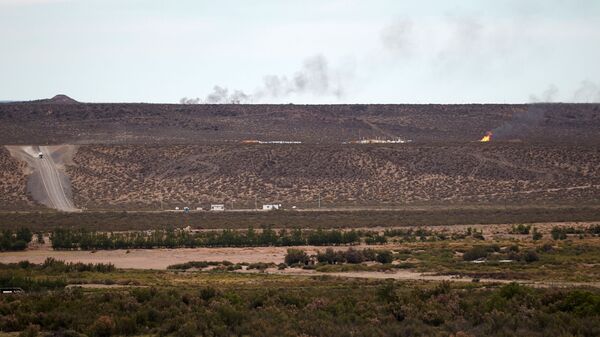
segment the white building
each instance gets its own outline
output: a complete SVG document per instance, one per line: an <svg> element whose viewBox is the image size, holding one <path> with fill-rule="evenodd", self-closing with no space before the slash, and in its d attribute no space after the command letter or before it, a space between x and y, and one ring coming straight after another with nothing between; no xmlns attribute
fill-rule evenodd
<svg viewBox="0 0 600 337"><path fill-rule="evenodd" d="M281 204L263 204L262 209L265 210L279 210L281 208Z"/></svg>
<svg viewBox="0 0 600 337"><path fill-rule="evenodd" d="M212 211L224 211L225 209L225 205L223 204L211 204L210 209Z"/></svg>

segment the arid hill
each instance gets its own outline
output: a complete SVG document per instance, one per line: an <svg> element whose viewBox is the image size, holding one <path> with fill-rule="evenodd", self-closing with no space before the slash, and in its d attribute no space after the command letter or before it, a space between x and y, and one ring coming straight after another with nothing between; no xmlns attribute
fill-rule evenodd
<svg viewBox="0 0 600 337"><path fill-rule="evenodd" d="M25 172L27 165L23 162L12 157L7 149L3 147L0 147L0 209L9 209L24 208L33 206L31 199L27 194L27 177Z"/></svg>
<svg viewBox="0 0 600 337"><path fill-rule="evenodd" d="M365 138L401 138L421 142L468 142L478 140L489 130L498 130L496 139L560 143L564 142L585 143L600 141L600 104L546 104L524 105L491 104L449 105L187 105L165 104L72 104L72 99L60 97L45 101L0 104L0 144L98 144L194 144L212 142L236 142L249 139L268 140L293 140L311 143L337 143Z"/></svg>
<svg viewBox="0 0 600 337"><path fill-rule="evenodd" d="M212 202L232 202L239 207L253 207L255 203L281 202L289 206L316 207L320 195L322 206L371 206L479 204L595 204L600 193L600 150L596 147L552 146L507 143L501 144L477 144L437 146L411 144L395 145L270 145L82 146L74 159L75 165L68 167L67 171L71 178L75 202L79 207L94 208L152 208L182 206L206 206Z"/></svg>

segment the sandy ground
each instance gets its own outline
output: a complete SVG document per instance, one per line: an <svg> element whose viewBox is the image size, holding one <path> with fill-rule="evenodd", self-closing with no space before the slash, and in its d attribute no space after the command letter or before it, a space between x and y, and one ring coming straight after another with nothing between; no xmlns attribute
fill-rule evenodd
<svg viewBox="0 0 600 337"><path fill-rule="evenodd" d="M194 248L172 249L147 249L125 250L99 251L94 252L86 251L55 251L48 249L31 250L20 252L8 252L0 253L0 263L8 263L26 260L35 263L40 263L49 257L68 262L101 263L112 263L118 268L147 269L166 269L169 265L194 261L220 261L227 260L234 263L273 262L278 263L283 262L287 247L253 247L251 248Z"/></svg>

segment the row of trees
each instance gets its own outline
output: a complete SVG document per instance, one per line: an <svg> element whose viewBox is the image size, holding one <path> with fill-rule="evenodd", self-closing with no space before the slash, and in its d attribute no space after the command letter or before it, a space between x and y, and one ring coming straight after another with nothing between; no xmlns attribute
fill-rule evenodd
<svg viewBox="0 0 600 337"><path fill-rule="evenodd" d="M335 264L340 264L344 263L357 264L369 261L374 261L386 264L391 263L394 259L394 255L392 251L388 250L381 250L367 249L359 250L352 248L350 248L345 251L339 250L335 250L331 248L327 248L324 252L318 251L316 256L309 256L304 250L298 249L288 249L286 254L284 260L287 265L308 264L315 257L318 263Z"/></svg>
<svg viewBox="0 0 600 337"><path fill-rule="evenodd" d="M9 229L5 229L0 232L0 251L16 251L25 250L33 237L33 233L27 228L21 228L14 231Z"/></svg>
<svg viewBox="0 0 600 337"><path fill-rule="evenodd" d="M115 271L116 269L114 265L110 263L93 263L71 262L66 262L49 257L42 263L40 264L33 263L27 260L16 263L10 263L6 264L0 263L0 270L17 269L32 271L44 271L45 273L60 274L70 272L96 272L105 273Z"/></svg>
<svg viewBox="0 0 600 337"><path fill-rule="evenodd" d="M551 229L551 235L554 240L562 240L567 239L567 235L583 235L587 234L592 235L600 235L600 225L593 225L587 228L562 227L556 226Z"/></svg>
<svg viewBox="0 0 600 337"><path fill-rule="evenodd" d="M360 233L354 230L345 232L338 230L306 230L296 229L289 231L285 229L277 231L264 226L260 232L250 228L245 231L228 230L192 233L184 230L163 230L117 233L109 233L83 230L57 229L51 233L52 248L59 250L66 250L119 249L142 248L146 249L157 248L210 247L241 247L266 246L329 245L347 245L360 243L361 237Z"/></svg>

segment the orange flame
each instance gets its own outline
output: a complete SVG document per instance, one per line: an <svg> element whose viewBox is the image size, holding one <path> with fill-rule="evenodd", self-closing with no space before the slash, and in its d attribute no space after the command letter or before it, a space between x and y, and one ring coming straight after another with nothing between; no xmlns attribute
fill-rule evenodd
<svg viewBox="0 0 600 337"><path fill-rule="evenodd" d="M486 132L485 136L482 137L480 141L481 142L487 142L491 141L493 133L491 131L487 131L489 132Z"/></svg>

